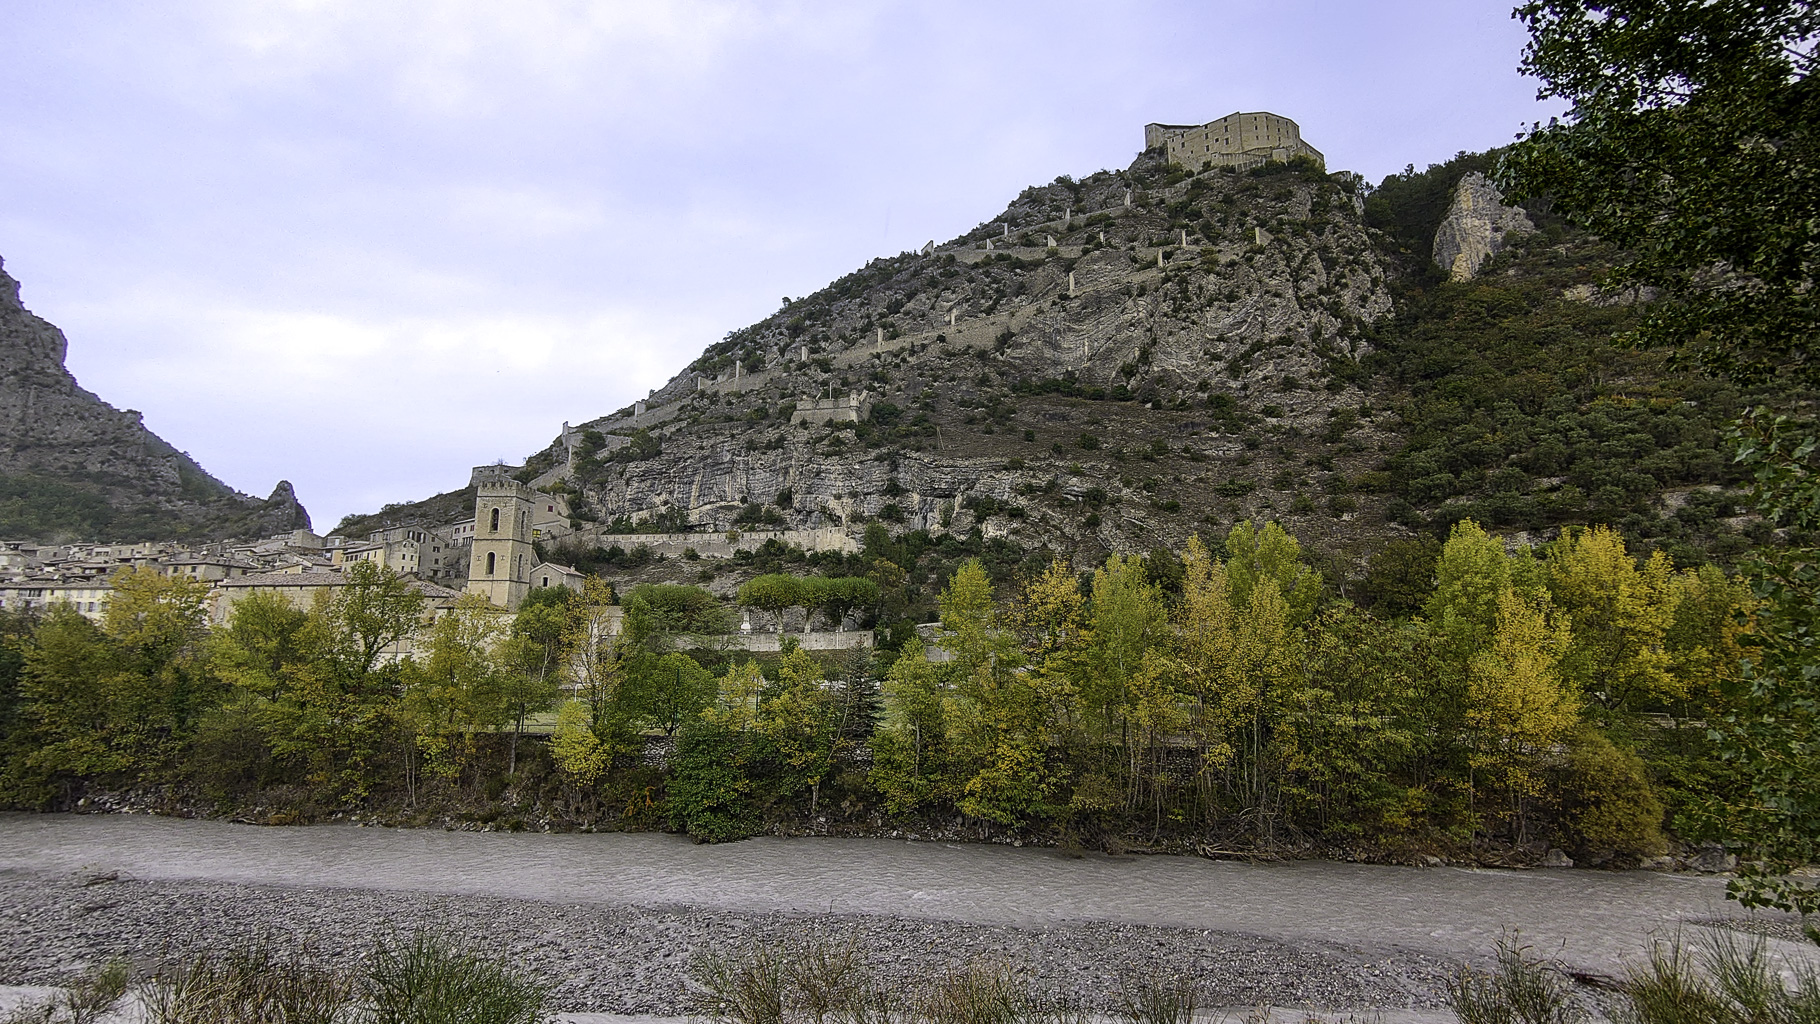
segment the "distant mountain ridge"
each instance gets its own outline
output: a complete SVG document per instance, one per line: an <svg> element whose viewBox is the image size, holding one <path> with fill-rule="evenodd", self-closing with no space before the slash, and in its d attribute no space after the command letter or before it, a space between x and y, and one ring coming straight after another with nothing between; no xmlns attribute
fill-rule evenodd
<svg viewBox="0 0 1820 1024"><path fill-rule="evenodd" d="M60 329L29 311L21 302L19 282L9 275L0 259L0 538L51 541L213 540L249 538L310 527L309 517L288 481L280 481L267 499L241 494L208 473L197 462L146 428L136 410L119 410L83 388L65 367L68 342Z"/></svg>

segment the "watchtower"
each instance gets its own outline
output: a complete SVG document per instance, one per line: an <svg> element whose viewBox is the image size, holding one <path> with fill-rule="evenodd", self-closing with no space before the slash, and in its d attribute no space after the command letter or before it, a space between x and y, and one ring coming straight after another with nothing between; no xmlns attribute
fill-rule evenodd
<svg viewBox="0 0 1820 1024"><path fill-rule="evenodd" d="M484 596L493 604L515 610L530 588L530 571L535 560L532 542L533 493L530 488L513 480L480 483L477 487L475 523L467 592Z"/></svg>

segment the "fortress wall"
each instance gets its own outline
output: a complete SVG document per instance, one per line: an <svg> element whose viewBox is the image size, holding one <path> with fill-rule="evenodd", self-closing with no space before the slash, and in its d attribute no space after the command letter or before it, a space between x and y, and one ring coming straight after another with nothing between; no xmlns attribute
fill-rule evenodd
<svg viewBox="0 0 1820 1024"><path fill-rule="evenodd" d="M850 554L860 550L859 542L843 530L835 527L809 530L798 530L624 534L583 532L576 534L603 548L618 546L629 551L642 546L667 557L681 557L689 548L703 558L727 558L739 551L753 551L769 540L802 547L806 551L837 551Z"/></svg>
<svg viewBox="0 0 1820 1024"><path fill-rule="evenodd" d="M756 632L736 634L732 637L729 649L756 652L777 652L781 650L782 637L787 634L805 650L814 651L828 651L875 647L874 630L838 631L781 634Z"/></svg>

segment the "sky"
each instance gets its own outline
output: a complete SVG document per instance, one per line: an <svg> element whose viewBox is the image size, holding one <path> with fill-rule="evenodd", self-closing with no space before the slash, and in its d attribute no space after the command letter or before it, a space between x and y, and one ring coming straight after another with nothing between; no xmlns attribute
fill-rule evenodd
<svg viewBox="0 0 1820 1024"><path fill-rule="evenodd" d="M1355 170L1370 179L1501 144L1550 111L1516 70L1526 36L1504 0L1223 0L839 2L447 0L173 0L164 3L0 0L0 253L30 309L64 329L76 378L114 406L141 410L149 427L235 488L262 496L288 478L324 533L345 516L463 486L473 464L522 461L572 423L610 413L662 384L711 343L863 264L988 222L1025 186L1129 165L1147 122L1200 123L1243 109L1290 116L1334 170Z"/></svg>

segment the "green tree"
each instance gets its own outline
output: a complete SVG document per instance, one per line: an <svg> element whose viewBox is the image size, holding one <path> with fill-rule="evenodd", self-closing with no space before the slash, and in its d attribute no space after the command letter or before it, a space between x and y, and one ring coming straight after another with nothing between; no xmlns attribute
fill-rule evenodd
<svg viewBox="0 0 1820 1024"><path fill-rule="evenodd" d="M1241 607L1249 604L1252 589L1259 580L1267 578L1274 582L1286 605L1292 623L1304 622L1312 613L1321 596L1322 580L1320 573L1301 562L1301 548L1299 542L1275 521L1266 522L1260 529L1248 520L1235 525L1226 539L1227 573L1234 603Z"/></svg>
<svg viewBox="0 0 1820 1024"><path fill-rule="evenodd" d="M552 587L534 589L521 604L501 648L504 672L500 681L500 697L513 724L513 738L509 749L508 772L516 774L516 757L527 716L555 707L560 691L557 680L563 646L563 636L567 629L574 592L566 588Z"/></svg>
<svg viewBox="0 0 1820 1024"><path fill-rule="evenodd" d="M775 615L779 631L782 631L782 612L788 608L800 606L805 602L803 583L796 577L785 574L768 574L756 577L741 585L737 593L737 601L743 607L757 608Z"/></svg>
<svg viewBox="0 0 1820 1024"><path fill-rule="evenodd" d="M287 686L287 677L305 660L300 636L309 616L277 592L255 590L232 605L232 613L225 628L216 630L211 636L212 659L218 674L231 685L267 701L276 700Z"/></svg>
<svg viewBox="0 0 1820 1024"><path fill-rule="evenodd" d="M892 813L905 813L942 797L947 765L946 688L940 667L928 661L922 640L912 637L890 668L882 684L884 715L873 738L874 763L870 779L885 797L886 809Z"/></svg>
<svg viewBox="0 0 1820 1024"><path fill-rule="evenodd" d="M394 654L424 627L424 595L391 570L361 561L345 569L345 584L319 595L296 639L303 653L302 664L289 675L289 685L263 715L274 753L288 761L301 762L319 797L327 803L352 804L367 798L398 755L407 795L415 796L414 739L402 716L403 664Z"/></svg>
<svg viewBox="0 0 1820 1024"><path fill-rule="evenodd" d="M677 737L677 749L667 787L667 802L673 823L699 842L721 842L747 837L759 827L749 766L765 679L754 662L744 661L731 664L718 682L716 699L698 715L684 724Z"/></svg>
<svg viewBox="0 0 1820 1024"><path fill-rule="evenodd" d="M572 603L562 641L562 676L588 712L589 727L596 739L612 745L629 725L623 694L626 674L622 649L615 632L616 608L611 588L599 577L588 577L579 597Z"/></svg>
<svg viewBox="0 0 1820 1024"><path fill-rule="evenodd" d="M1458 674L1452 671L1430 632L1419 626L1394 624L1342 607L1323 612L1307 629L1306 679L1287 703L1282 731L1293 734L1286 786L1291 812L1299 827L1322 834L1384 844L1459 824L1452 816L1447 794L1454 786L1446 749L1460 728L1461 697L1453 691Z"/></svg>
<svg viewBox="0 0 1820 1024"><path fill-rule="evenodd" d="M114 708L110 683L119 677L124 660L118 648L91 622L65 604L48 607L25 650L20 689L26 752L7 764L8 787L16 803L44 808L60 797L67 803L85 778L105 777L124 770L129 764L111 742Z"/></svg>
<svg viewBox="0 0 1820 1024"><path fill-rule="evenodd" d="M1507 589L1529 598L1540 594L1540 580L1533 559L1525 552L1515 557L1508 555L1502 542L1491 537L1475 522L1469 519L1455 524L1436 564L1434 589L1423 606L1426 618L1456 659L1463 663L1489 644L1498 626L1501 602Z"/></svg>
<svg viewBox="0 0 1820 1024"><path fill-rule="evenodd" d="M173 764L186 744L196 717L219 701L218 684L207 663L207 584L199 580L167 575L150 566L118 571L109 579L114 591L107 602L102 629L115 643L123 659L121 670L111 681L114 722L109 742L135 766L144 770Z"/></svg>
<svg viewBox="0 0 1820 1024"><path fill-rule="evenodd" d="M1600 859L1616 856L1635 858L1661 854L1666 845L1660 829L1665 810L1650 784L1647 766L1634 752L1620 748L1598 730L1586 725L1575 732L1568 743L1568 758L1561 787L1564 805L1564 825L1579 847Z"/></svg>
<svg viewBox="0 0 1820 1024"><path fill-rule="evenodd" d="M1162 642L1169 622L1160 589L1148 581L1143 561L1114 554L1093 576L1089 639L1079 691L1081 702L1098 715L1099 743L1124 750L1128 759L1124 769L1131 786L1137 785L1143 772L1141 762L1146 754L1156 754L1159 736L1176 724L1169 714L1173 695L1160 679L1168 672L1153 655ZM1133 728L1141 730L1143 739L1133 733Z"/></svg>
<svg viewBox="0 0 1820 1024"><path fill-rule="evenodd" d="M622 646L643 650L655 655L663 655L675 650L683 638L719 635L728 632L730 627L720 603L710 592L695 586L669 584L642 584L629 591L623 600Z"/></svg>
<svg viewBox="0 0 1820 1024"><path fill-rule="evenodd" d="M37 623L37 617L23 610L0 610L0 763L10 763L14 758L14 753L24 741L23 699L20 688L25 662L25 651ZM6 782L4 770L0 770L0 802L5 800Z"/></svg>
<svg viewBox="0 0 1820 1024"><path fill-rule="evenodd" d="M1014 639L997 629L991 580L979 558L969 558L958 567L940 597L940 621L943 629L938 645L953 655L962 673L971 676L981 672L995 672L1000 661L1011 657L1016 648Z"/></svg>
<svg viewBox="0 0 1820 1024"><path fill-rule="evenodd" d="M502 649L511 628L505 612L480 595L466 594L457 603L456 607L437 619L423 646L423 658L414 661L406 671L405 712L414 719L416 747L424 754L426 770L445 779L457 779L471 754L475 732L495 729L509 720L511 712L504 698L504 679L509 673L502 661Z"/></svg>
<svg viewBox="0 0 1820 1024"><path fill-rule="evenodd" d="M821 581L822 590L820 610L831 626L838 627L849 615L877 608L881 601L882 594L879 584L871 579L863 577L831 577Z"/></svg>
<svg viewBox="0 0 1820 1024"><path fill-rule="evenodd" d="M357 684L375 671L384 653L421 630L424 618L424 595L391 569L361 560L344 569L345 584L337 588L319 615L312 617L310 633L315 645L315 660L328 662L339 677Z"/></svg>
<svg viewBox="0 0 1820 1024"><path fill-rule="evenodd" d="M673 652L657 658L643 658L633 670L632 686L639 692L635 702L641 710L641 719L648 724L661 729L668 735L674 734L681 725L704 709L716 694L715 677L694 658L684 652Z"/></svg>
<svg viewBox="0 0 1820 1024"><path fill-rule="evenodd" d="M1676 348L1676 356L1743 383L1801 379L1810 389L1820 382L1814 251L1820 244L1820 145L1820 89L1812 80L1820 15L1804 0L1530 0L1515 11L1532 35L1521 68L1542 82L1539 95L1571 104L1565 118L1537 128L1507 154L1498 175L1514 196L1548 197L1562 215L1612 243L1627 255L1607 280L1611 288L1646 286L1662 290L1667 300L1647 306L1636 340Z"/></svg>
<svg viewBox="0 0 1820 1024"><path fill-rule="evenodd" d="M1231 764L1236 756L1232 728L1241 696L1233 691L1232 671L1236 649L1239 617L1232 604L1230 585L1225 564L1212 557L1197 535L1190 538L1182 556L1184 568L1182 596L1173 612L1176 660L1184 691L1195 703L1190 727L1199 747L1202 770L1199 774L1204 804L1211 809L1213 773Z"/></svg>
<svg viewBox="0 0 1820 1024"><path fill-rule="evenodd" d="M755 719L756 731L768 739L784 765L781 796L805 787L810 791L810 814L816 813L821 785L834 765L840 738L834 696L824 684L822 669L808 653L792 642L786 642L777 667L777 682L763 698Z"/></svg>
<svg viewBox="0 0 1820 1024"><path fill-rule="evenodd" d="M1561 658L1561 675L1579 691L1609 709L1639 711L1680 696L1679 678L1670 672L1672 661L1665 639L1674 622L1673 565L1658 551L1640 566L1629 555L1621 535L1607 527L1568 532L1550 548L1546 562L1547 582L1553 605L1569 618L1573 640Z"/></svg>
<svg viewBox="0 0 1820 1024"><path fill-rule="evenodd" d="M1507 585L1499 594L1497 628L1489 644L1472 658L1469 671L1467 724L1475 733L1473 768L1507 796L1519 842L1526 838L1531 800L1542 791L1541 757L1578 725L1579 701L1570 684L1562 680L1558 666L1571 642L1571 632L1551 615L1545 601L1527 600Z"/></svg>

